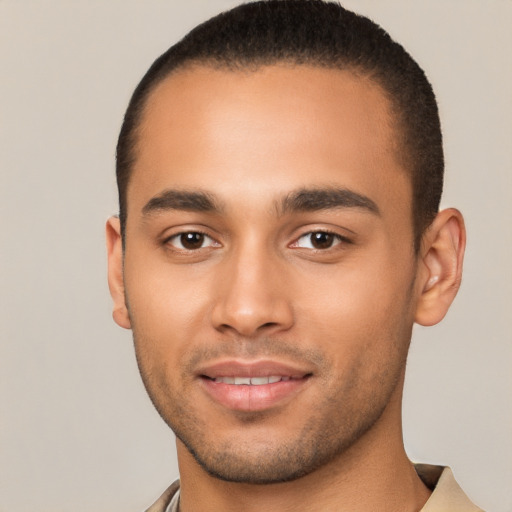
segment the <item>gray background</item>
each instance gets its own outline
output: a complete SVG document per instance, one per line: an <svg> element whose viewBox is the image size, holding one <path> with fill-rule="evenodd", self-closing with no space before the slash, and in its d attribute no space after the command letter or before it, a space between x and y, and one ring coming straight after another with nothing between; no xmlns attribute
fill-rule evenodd
<svg viewBox="0 0 512 512"><path fill-rule="evenodd" d="M237 2L229 0L143 1L0 0L0 217L1 221L0 456L0 512L135 511L143 509L177 474L172 435L151 406L137 374L129 333L112 324L107 285L103 235L105 218L116 212L114 148L121 118L133 88L153 59L198 22ZM510 268L512 260L512 121L512 3L507 0L347 0L344 4L377 20L408 48L426 70L438 94L446 141L447 179L444 204L460 207L466 217L469 240L462 291L442 325L415 331L405 395L405 438L412 459L451 465L468 495L491 512L512 512L512 282Z"/></svg>

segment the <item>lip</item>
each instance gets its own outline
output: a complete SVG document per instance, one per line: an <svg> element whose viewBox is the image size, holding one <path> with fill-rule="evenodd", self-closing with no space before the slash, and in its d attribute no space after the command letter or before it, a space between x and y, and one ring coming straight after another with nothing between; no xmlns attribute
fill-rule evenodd
<svg viewBox="0 0 512 512"><path fill-rule="evenodd" d="M204 390L209 397L222 406L235 411L255 412L262 411L281 405L289 401L306 386L312 374L310 370L283 363L267 360L251 361L228 360L230 361L221 361L201 368L196 372ZM245 381L249 378L259 379L271 377L281 377L285 380L257 385L227 383L219 380L240 377Z"/></svg>

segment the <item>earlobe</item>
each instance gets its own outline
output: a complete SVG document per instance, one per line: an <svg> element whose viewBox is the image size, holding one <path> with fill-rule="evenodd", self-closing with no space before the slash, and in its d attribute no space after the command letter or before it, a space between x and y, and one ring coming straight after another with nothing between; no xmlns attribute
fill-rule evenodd
<svg viewBox="0 0 512 512"><path fill-rule="evenodd" d="M463 217L458 210L450 208L440 212L426 232L423 237L421 251L421 269L418 273L419 279L418 286L420 290L415 319L416 323L426 326L435 325L443 319L447 312L459 289L462 277L462 270L466 236Z"/></svg>
<svg viewBox="0 0 512 512"><path fill-rule="evenodd" d="M111 295L113 302L113 317L115 322L123 328L130 329L131 325L125 299L123 276L123 251L119 217L112 217L108 219L106 226L106 237L108 261L108 282Z"/></svg>

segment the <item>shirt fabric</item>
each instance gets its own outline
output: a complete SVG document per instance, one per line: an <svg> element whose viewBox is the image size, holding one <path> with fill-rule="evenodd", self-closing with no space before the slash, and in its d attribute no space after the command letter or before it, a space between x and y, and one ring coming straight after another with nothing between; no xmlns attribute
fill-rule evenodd
<svg viewBox="0 0 512 512"><path fill-rule="evenodd" d="M420 512L482 512L484 511L472 503L457 483L450 468L438 466L422 464L415 464L415 468L419 476L426 486L433 491L430 497ZM179 512L179 481L175 481L151 507L146 510L146 512Z"/></svg>

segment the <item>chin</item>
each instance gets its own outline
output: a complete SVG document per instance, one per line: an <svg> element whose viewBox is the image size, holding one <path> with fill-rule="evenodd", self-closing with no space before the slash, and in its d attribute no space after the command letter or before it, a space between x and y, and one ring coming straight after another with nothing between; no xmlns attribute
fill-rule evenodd
<svg viewBox="0 0 512 512"><path fill-rule="evenodd" d="M327 462L323 460L316 460L315 456L304 457L304 453L289 453L289 449L267 450L272 453L249 454L230 451L214 452L201 450L204 453L198 453L190 448L186 447L199 465L211 476L223 481L256 485L267 485L288 482L296 480L307 475Z"/></svg>

